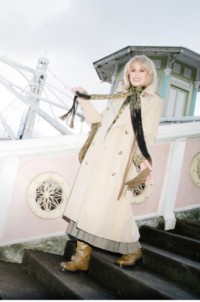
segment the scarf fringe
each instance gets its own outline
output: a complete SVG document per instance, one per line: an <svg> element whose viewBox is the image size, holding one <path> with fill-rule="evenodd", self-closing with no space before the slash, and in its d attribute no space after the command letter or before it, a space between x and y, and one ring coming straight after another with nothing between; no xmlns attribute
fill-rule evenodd
<svg viewBox="0 0 200 302"><path fill-rule="evenodd" d="M78 106L78 102L77 100L78 96L76 94L74 97L72 106L69 111L65 114L61 116L60 117L61 120L66 121L67 126L68 124L69 123L69 126L69 127L74 128L74 121ZM69 121L69 120L70 120L70 124ZM70 119L71 118L71 121Z"/></svg>

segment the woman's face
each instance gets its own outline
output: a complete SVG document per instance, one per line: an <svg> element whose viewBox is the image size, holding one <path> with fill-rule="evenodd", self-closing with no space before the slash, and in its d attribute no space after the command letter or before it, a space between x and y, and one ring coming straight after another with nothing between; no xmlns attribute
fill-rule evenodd
<svg viewBox="0 0 200 302"><path fill-rule="evenodd" d="M145 86L148 80L148 74L147 70L142 67L138 62L134 62L131 66L129 74L131 85L135 87Z"/></svg>

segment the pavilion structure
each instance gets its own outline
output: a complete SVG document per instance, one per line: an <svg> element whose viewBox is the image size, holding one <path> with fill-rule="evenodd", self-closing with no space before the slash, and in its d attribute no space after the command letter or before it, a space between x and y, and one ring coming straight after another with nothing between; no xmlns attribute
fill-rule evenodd
<svg viewBox="0 0 200 302"><path fill-rule="evenodd" d="M190 117L194 115L198 92L200 89L200 55L184 47L169 47L147 46L128 46L122 49L99 60L93 63L101 81L111 83L111 91L114 92L117 88L122 79L124 66L130 58L136 55L144 54L154 61L156 67L158 79L157 87L157 91L165 101L164 103L163 118L170 119L179 119L183 117Z"/></svg>

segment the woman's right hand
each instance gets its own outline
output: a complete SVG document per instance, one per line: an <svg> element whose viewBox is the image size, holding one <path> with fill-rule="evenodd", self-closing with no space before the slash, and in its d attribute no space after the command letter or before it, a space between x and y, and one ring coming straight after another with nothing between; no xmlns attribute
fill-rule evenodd
<svg viewBox="0 0 200 302"><path fill-rule="evenodd" d="M86 93L86 90L82 87L73 87L72 89L71 87L71 91L75 96L76 94L76 92L79 91L81 93Z"/></svg>

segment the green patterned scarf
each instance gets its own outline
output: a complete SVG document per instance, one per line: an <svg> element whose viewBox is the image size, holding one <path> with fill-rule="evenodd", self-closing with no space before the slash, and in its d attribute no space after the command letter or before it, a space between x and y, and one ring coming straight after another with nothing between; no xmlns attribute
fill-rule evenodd
<svg viewBox="0 0 200 302"><path fill-rule="evenodd" d="M141 99L140 97L141 93L144 89L144 87L130 87L129 91L124 92L120 92L112 95L97 95L95 94L91 95L83 94L77 91L71 109L67 113L60 117L63 120L67 120L71 116L71 126L72 128L74 123L74 119L77 109L78 105L77 98L80 97L86 99L98 100L101 99L116 99L125 97L126 98L124 102L118 112L115 118L109 127L107 133L111 129L127 105L129 105L131 120L133 129L138 145L143 156L148 160L150 164L152 164L152 160L149 154L146 144L144 136L142 124L141 109Z"/></svg>

